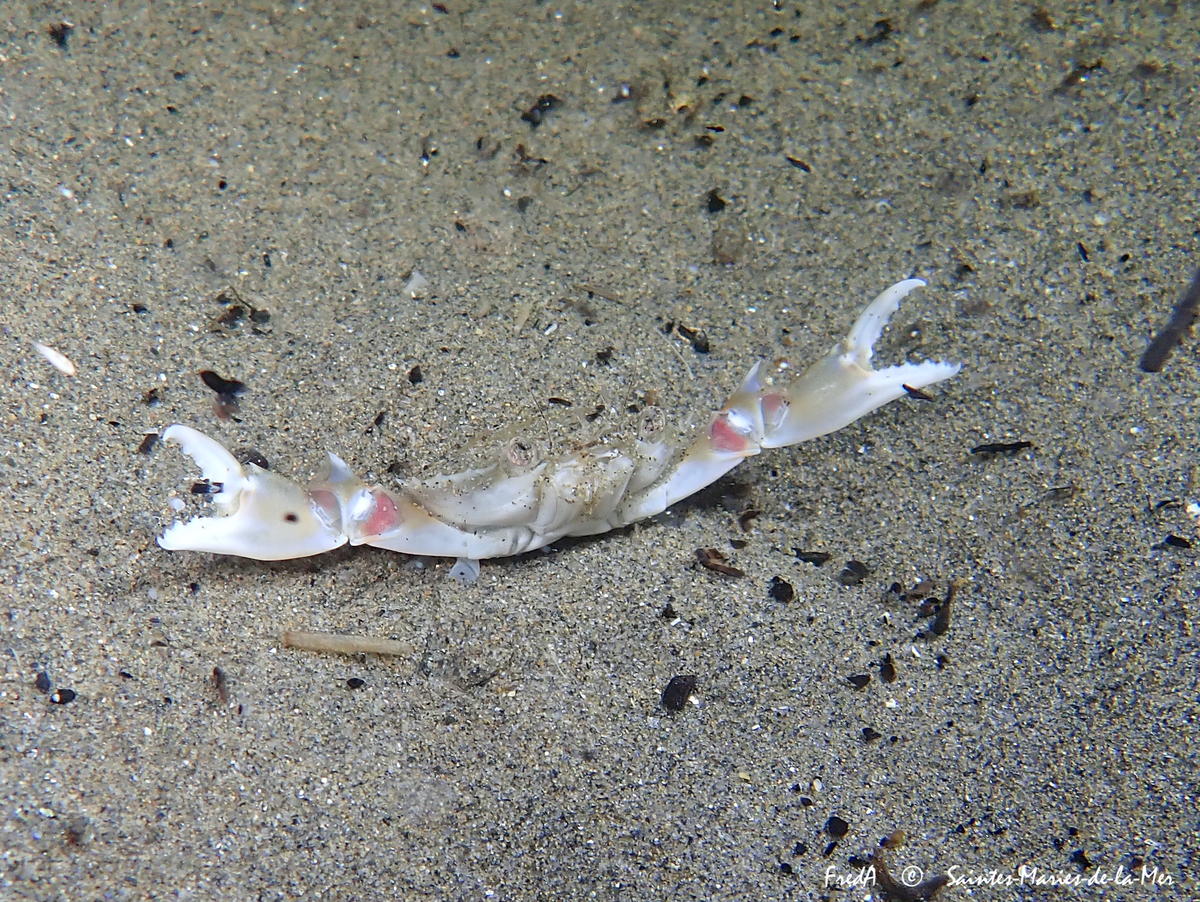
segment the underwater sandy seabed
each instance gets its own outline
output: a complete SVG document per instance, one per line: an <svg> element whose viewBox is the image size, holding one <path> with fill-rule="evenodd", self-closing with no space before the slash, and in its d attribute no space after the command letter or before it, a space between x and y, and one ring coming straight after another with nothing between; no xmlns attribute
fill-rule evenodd
<svg viewBox="0 0 1200 902"><path fill-rule="evenodd" d="M250 4L221 13L189 3L8 4L0 8L0 213L3 520L0 524L0 896L17 899L538 899L855 899L879 844L892 883L876 896L905 899L898 882L950 877L939 898L1037 898L1064 882L1071 898L1149 898L1155 887L1195 896L1198 339L1186 334L1158 374L1137 363L1197 269L1197 7L1192 4L594 4ZM469 588L446 579L449 563L357 548L278 565L161 550L153 541L196 471L176 450L142 447L145 433L180 421L263 455L278 472L307 479L330 449L375 481L436 474L512 436L572 435L594 411L616 423L654 404L681 428L700 426L758 356L816 360L881 288L914 274L929 281L896 315L877 358L961 360L963 372L922 399L897 402L831 436L750 460L712 489L647 524L485 567ZM355 633L410 642L409 657L324 656L282 648L285 628ZM218 419L201 369L247 384L234 419ZM661 693L674 676L696 678L690 702L666 711ZM36 340L67 355L77 375L59 373L32 348ZM717 549L741 577L698 566L696 549Z"/></svg>

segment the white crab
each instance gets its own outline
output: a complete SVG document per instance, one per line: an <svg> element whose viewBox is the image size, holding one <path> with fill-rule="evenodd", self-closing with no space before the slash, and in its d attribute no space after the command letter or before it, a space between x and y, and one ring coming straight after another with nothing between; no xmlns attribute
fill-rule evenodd
<svg viewBox="0 0 1200 902"><path fill-rule="evenodd" d="M228 554L268 561L312 556L346 544L374 546L415 555L456 557L465 562L522 553L546 546L562 537L598 534L654 515L715 481L741 461L765 449L791 445L835 431L908 392L939 382L959 372L959 364L929 361L874 370L870 363L873 345L903 298L925 282L911 278L889 287L865 308L844 340L798 378L788 378L785 366L768 376L761 361L753 366L738 389L687 447L646 440L586 447L552 460L537 461L518 473L500 463L430 480L405 482L395 489L363 485L340 458L330 453L326 471L306 488L251 463L243 465L218 442L190 427L175 424L162 431L162 440L175 443L196 462L212 489L211 501L223 516L204 516L169 526L158 540L162 548Z"/></svg>

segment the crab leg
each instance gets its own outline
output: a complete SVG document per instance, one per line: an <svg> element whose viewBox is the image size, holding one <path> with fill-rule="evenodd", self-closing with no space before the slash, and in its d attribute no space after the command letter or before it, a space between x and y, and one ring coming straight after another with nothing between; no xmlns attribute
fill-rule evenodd
<svg viewBox="0 0 1200 902"><path fill-rule="evenodd" d="M557 459L538 462L515 474L498 464L422 482L409 482L393 490L362 485L341 459L330 453L326 472L307 488L251 464L243 465L216 441L186 426L174 425L163 431L162 439L179 445L196 462L212 488L211 500L221 515L172 524L158 540L165 549L214 552L267 560L305 557L348 544L362 544L413 554L479 559L517 554L546 546L562 537L597 534L652 516L714 482L742 460L766 449L794 444L835 431L897 397L955 375L959 365L932 361L872 369L873 346L903 297L924 283L914 278L890 287L866 307L846 337L824 358L795 379L781 365L768 374L762 361L752 368L740 386L689 446L680 450L659 442L588 446Z"/></svg>

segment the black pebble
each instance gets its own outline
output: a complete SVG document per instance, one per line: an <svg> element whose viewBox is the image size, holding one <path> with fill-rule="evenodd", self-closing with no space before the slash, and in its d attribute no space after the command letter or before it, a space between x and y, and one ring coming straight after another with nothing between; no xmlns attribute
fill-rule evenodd
<svg viewBox="0 0 1200 902"><path fill-rule="evenodd" d="M769 589L769 595L773 600L784 603L792 602L795 594L794 589L791 584L776 575L771 579Z"/></svg>
<svg viewBox="0 0 1200 902"><path fill-rule="evenodd" d="M664 708L670 711L679 711L684 707L696 687L697 679L695 675L680 675L672 678L667 685L662 694L661 703Z"/></svg>
<svg viewBox="0 0 1200 902"><path fill-rule="evenodd" d="M840 839L845 836L849 829L849 824L843 819L836 815L830 816L825 825L825 830L836 839Z"/></svg>
<svg viewBox="0 0 1200 902"><path fill-rule="evenodd" d="M1185 538L1172 534L1168 534L1163 540L1160 546L1156 547L1166 548L1170 547L1173 548L1188 549L1192 548L1192 542Z"/></svg>
<svg viewBox="0 0 1200 902"><path fill-rule="evenodd" d="M880 662L880 675L882 680L886 683L891 683L895 681L897 677L897 673L894 659L889 652Z"/></svg>
<svg viewBox="0 0 1200 902"><path fill-rule="evenodd" d="M49 692L51 685L51 681L47 673L43 671L37 673L34 684L36 689L43 693Z"/></svg>
<svg viewBox="0 0 1200 902"><path fill-rule="evenodd" d="M358 689L365 686L365 680L357 677L354 677L347 679L346 684L349 689Z"/></svg>
<svg viewBox="0 0 1200 902"><path fill-rule="evenodd" d="M550 111L560 104L560 99L551 94L542 94L531 107L522 113L520 118L536 128Z"/></svg>
<svg viewBox="0 0 1200 902"><path fill-rule="evenodd" d="M859 561L855 560L849 560L837 578L839 583L845 586L855 586L861 584L863 580L870 572L866 565Z"/></svg>
<svg viewBox="0 0 1200 902"><path fill-rule="evenodd" d="M830 559L832 555L828 552L814 551L810 551L797 548L794 552L799 560L802 562L811 564L816 567L820 567Z"/></svg>
<svg viewBox="0 0 1200 902"><path fill-rule="evenodd" d="M234 454L235 458L242 464L252 464L264 470L270 469L268 460L260 452L253 448L246 448L240 447L235 449Z"/></svg>
<svg viewBox="0 0 1200 902"><path fill-rule="evenodd" d="M74 26L66 22L57 22L47 26L47 32L56 45L64 51L68 49L68 39L74 27Z"/></svg>

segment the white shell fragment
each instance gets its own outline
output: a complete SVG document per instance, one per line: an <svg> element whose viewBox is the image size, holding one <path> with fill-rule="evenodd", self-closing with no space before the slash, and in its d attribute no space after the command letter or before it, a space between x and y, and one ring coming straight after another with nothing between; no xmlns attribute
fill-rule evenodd
<svg viewBox="0 0 1200 902"><path fill-rule="evenodd" d="M72 377L77 374L77 369L74 363L65 355L56 349L35 341L31 343L36 351L56 369L65 375Z"/></svg>
<svg viewBox="0 0 1200 902"><path fill-rule="evenodd" d="M413 270L403 289L406 294L411 298L415 299L424 296L428 290L430 286L429 280L421 273L417 270Z"/></svg>

